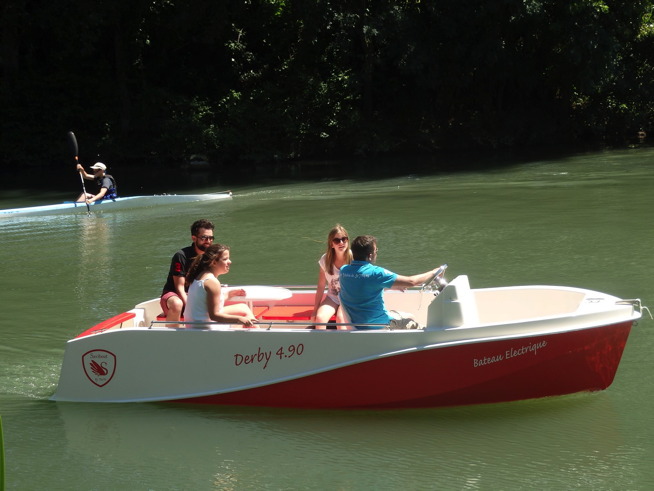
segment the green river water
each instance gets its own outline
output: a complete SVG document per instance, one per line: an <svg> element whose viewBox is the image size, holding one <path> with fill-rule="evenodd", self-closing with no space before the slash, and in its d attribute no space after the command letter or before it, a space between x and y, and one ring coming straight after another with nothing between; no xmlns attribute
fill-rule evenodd
<svg viewBox="0 0 654 491"><path fill-rule="evenodd" d="M188 204L171 209L144 209L93 215L5 219L0 222L0 295L3 313L0 330L0 407L5 443L7 490L180 490L301 489L305 490L430 489L475 490L551 489L627 490L654 489L654 361L654 321L644 317L633 329L613 385L604 392L513 403L458 408L392 411L314 411L163 404L100 405L52 402L66 340L96 323L160 293L172 253L190 242L189 225L203 216L216 222L216 238L232 247L232 269L222 280L230 284L315 284L325 236L331 226L340 221L351 235L374 234L379 240L378 263L401 274L415 274L448 262L447 278L467 273L472 287L530 284L573 285L606 292L624 298L640 298L654 308L654 258L652 254L654 202L654 149L641 148L530 162L493 171L363 180L338 180L239 187L230 202ZM54 202L74 197L75 187L66 194L34 194L0 191L0 209ZM207 192L223 188L202 187L190 191Z"/></svg>

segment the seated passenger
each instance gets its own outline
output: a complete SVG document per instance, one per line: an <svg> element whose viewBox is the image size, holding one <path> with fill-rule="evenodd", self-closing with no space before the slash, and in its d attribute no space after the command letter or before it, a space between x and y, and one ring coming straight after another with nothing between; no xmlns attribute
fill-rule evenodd
<svg viewBox="0 0 654 491"><path fill-rule="evenodd" d="M351 248L354 259L351 264L342 267L340 273L340 295L341 305L349 316L351 322L356 325L357 329L380 329L384 326L366 326L357 324L380 324L389 325L393 329L410 329L417 328L418 324L412 319L410 314L387 310L384 303L383 296L384 289L391 289L402 290L409 287L420 285L430 280L436 275L438 268L414 276L402 276L375 265L378 250L375 236L366 235L357 237L351 244Z"/></svg>
<svg viewBox="0 0 654 491"><path fill-rule="evenodd" d="M345 322L340 305L339 295L340 287L339 276L341 267L351 262L352 256L349 246L348 232L338 223L330 231L327 238L327 250L319 260L319 274L312 316L312 321L321 324L328 323L332 316L336 315L336 322L341 323ZM318 330L326 327L318 325ZM327 286L327 295L323 293Z"/></svg>
<svg viewBox="0 0 654 491"><path fill-rule="evenodd" d="M256 319L249 307L243 303L224 306L224 297L242 296L246 294L243 289L230 289L226 295L222 295L221 286L217 276L228 273L231 263L229 247L221 244L213 244L206 249L204 253L195 257L186 276L186 283L189 284L185 314L185 320L195 322L240 323L247 327L253 327Z"/></svg>
<svg viewBox="0 0 654 491"><path fill-rule="evenodd" d="M77 169L83 179L88 180L94 180L99 187L99 191L96 195L89 193L83 193L77 198L77 202L81 202L92 203L99 200L108 199L115 199L118 197L117 192L116 182L113 176L106 174L106 165L100 162L97 162L91 167L93 174L87 173L82 165L78 163L77 165Z"/></svg>
<svg viewBox="0 0 654 491"><path fill-rule="evenodd" d="M166 282L161 293L160 304L167 321L171 321L168 327L175 327L180 320L187 300L187 292L189 283L186 282L186 275L191 263L196 256L203 254L214 240L214 224L206 219L195 220L190 228L192 243L176 252L172 258Z"/></svg>

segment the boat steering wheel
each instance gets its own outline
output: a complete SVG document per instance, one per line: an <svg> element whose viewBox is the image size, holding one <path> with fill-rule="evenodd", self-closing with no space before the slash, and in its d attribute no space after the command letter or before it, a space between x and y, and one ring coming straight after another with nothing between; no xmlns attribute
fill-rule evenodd
<svg viewBox="0 0 654 491"><path fill-rule="evenodd" d="M432 279L425 283L422 287L420 292L432 292L436 294L440 293L445 287L448 283L444 276L445 271L449 265L443 263L438 269Z"/></svg>

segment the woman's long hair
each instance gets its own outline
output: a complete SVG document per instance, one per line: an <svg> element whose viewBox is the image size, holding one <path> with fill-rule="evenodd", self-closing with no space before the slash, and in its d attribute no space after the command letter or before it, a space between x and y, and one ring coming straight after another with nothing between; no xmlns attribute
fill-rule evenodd
<svg viewBox="0 0 654 491"><path fill-rule="evenodd" d="M349 236L346 230L341 224L336 224L330 231L327 238L326 262L326 269L329 274L334 274L334 267L336 256L332 241L337 235L344 236ZM350 264L352 260L352 253L349 246L349 239L348 242L348 248L346 252L346 258L345 260L346 264Z"/></svg>
<svg viewBox="0 0 654 491"><path fill-rule="evenodd" d="M210 263L214 260L220 259L222 255L225 251L229 250L229 246L216 243L208 247L203 254L196 256L193 260L186 275L186 282L188 286L197 278L209 269Z"/></svg>

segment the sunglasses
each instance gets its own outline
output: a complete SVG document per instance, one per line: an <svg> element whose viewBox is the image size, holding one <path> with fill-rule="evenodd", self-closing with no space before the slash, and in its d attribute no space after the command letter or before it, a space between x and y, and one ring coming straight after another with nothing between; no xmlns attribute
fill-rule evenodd
<svg viewBox="0 0 654 491"><path fill-rule="evenodd" d="M340 238L336 237L332 239L332 242L336 244L344 243L348 241L350 239L347 237L348 236Z"/></svg>
<svg viewBox="0 0 654 491"><path fill-rule="evenodd" d="M208 236L204 235L197 237L201 240L206 241L212 241L214 240L214 236Z"/></svg>

